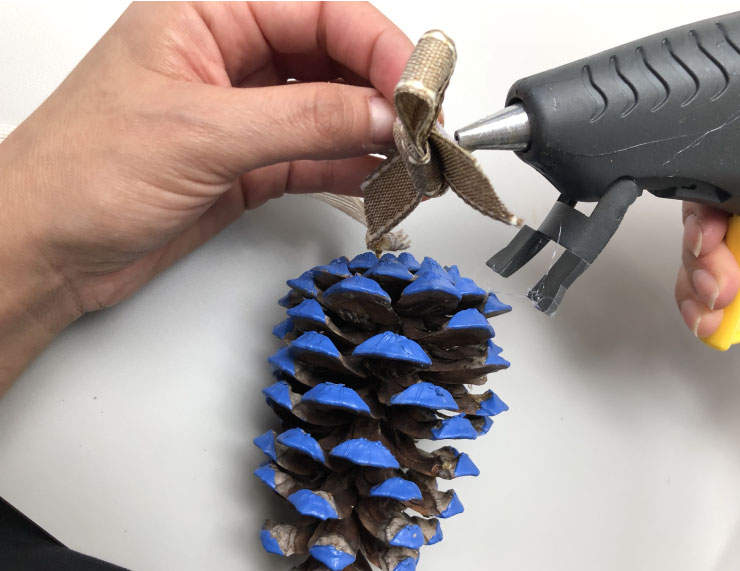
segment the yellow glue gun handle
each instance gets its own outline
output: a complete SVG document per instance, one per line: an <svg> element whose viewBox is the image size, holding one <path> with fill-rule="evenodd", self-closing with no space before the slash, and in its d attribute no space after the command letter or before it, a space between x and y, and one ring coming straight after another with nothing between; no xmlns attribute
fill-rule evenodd
<svg viewBox="0 0 740 571"><path fill-rule="evenodd" d="M703 340L708 345L718 350L724 351L730 348L734 344L740 342L740 293L724 310L722 322L716 332ZM730 220L727 233L725 237L725 241L740 266L740 215L733 215Z"/></svg>

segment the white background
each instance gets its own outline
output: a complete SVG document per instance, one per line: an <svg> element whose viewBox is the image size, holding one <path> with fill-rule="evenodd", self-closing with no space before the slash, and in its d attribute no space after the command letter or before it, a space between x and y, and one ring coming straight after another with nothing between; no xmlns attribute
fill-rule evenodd
<svg viewBox="0 0 740 571"><path fill-rule="evenodd" d="M481 217L450 193L421 207L403 226L413 239L413 253L458 266L481 285L498 290L516 311L493 322L512 368L493 376L490 384L511 407L485 438L464 445L481 469L481 476L454 482L466 512L444 523L445 542L423 550L419 569L569 570L728 570L740 567L740 348L723 355L701 345L684 327L673 300L673 282L679 263L681 229L679 203L641 197L595 265L573 286L554 319L535 312L523 295L551 263L552 248L508 281L491 272L483 262L512 237L515 231ZM31 366L0 405L0 494L72 547L138 570L285 570L291 565L262 551L257 537L263 518L280 514L280 506L250 472L262 460L250 441L274 422L259 390L271 380L265 360L278 346L269 329L284 316L274 301L283 293L285 280L338 255L353 255L363 250L363 228L307 197L288 197L244 215L238 223L124 303L76 322ZM379 6L415 40L428 28L441 28L456 40L460 59L445 102L447 125L453 129L500 108L510 84L516 79L660 30L733 10L732 2L610 3L535 3L401 2L382 2ZM124 4L52 3L45 5L0 4L0 123L18 123L42 101L122 11ZM549 184L510 153L477 152L499 193L514 211L536 227L557 196Z"/></svg>

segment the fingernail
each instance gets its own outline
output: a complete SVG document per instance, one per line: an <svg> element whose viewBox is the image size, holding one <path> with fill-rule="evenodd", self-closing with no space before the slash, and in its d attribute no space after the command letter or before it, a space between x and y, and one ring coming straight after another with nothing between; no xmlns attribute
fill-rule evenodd
<svg viewBox="0 0 740 571"><path fill-rule="evenodd" d="M719 284L715 276L705 269L697 269L692 276L692 280L695 290L699 296L706 304L709 309L713 311L719 292Z"/></svg>
<svg viewBox="0 0 740 571"><path fill-rule="evenodd" d="M697 216L692 213L686 219L684 223L685 230L684 230L687 242L690 246L692 252L695 257L699 256L701 251L703 238L702 229Z"/></svg>
<svg viewBox="0 0 740 571"><path fill-rule="evenodd" d="M393 142L392 126L396 116L393 105L385 99L381 97L376 96L369 98L369 110L371 126L371 142L377 144L388 144Z"/></svg>
<svg viewBox="0 0 740 571"><path fill-rule="evenodd" d="M698 337L698 331L702 317L701 311L694 300L686 299L680 305L680 311L683 318L695 337Z"/></svg>

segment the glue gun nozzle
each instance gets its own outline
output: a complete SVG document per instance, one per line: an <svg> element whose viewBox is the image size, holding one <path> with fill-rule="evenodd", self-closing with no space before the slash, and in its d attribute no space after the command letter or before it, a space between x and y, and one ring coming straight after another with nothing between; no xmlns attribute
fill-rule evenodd
<svg viewBox="0 0 740 571"><path fill-rule="evenodd" d="M455 139L460 146L468 150L485 149L523 151L528 148L531 140L530 125L528 116L522 104L513 104L491 115L462 128L454 133Z"/></svg>

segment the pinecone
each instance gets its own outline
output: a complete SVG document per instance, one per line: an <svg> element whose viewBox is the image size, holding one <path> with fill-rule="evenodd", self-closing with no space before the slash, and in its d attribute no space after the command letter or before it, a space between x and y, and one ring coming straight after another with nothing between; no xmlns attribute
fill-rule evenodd
<svg viewBox="0 0 740 571"><path fill-rule="evenodd" d="M272 333L289 343L269 359L277 382L263 390L269 404L282 421L283 432L269 430L254 442L270 459L254 473L302 515L293 523L266 522L260 536L266 551L282 555L309 554L297 571L371 570L370 562L384 571L409 571L416 568L420 546L442 540L439 520L464 511L454 490L440 491L436 478L450 479L480 472L467 455L448 445L427 453L416 446L417 440L473 439L489 431L493 416L509 408L491 391L472 393L465 386L485 384L487 374L510 366L491 339L495 334L487 318L512 310L492 293L486 293L471 280L460 276L457 266L444 268L428 257L420 264L409 254L377 256L369 252L349 260L343 257L308 271L288 282L291 291L278 302L288 308L288 319L275 327Z"/></svg>

